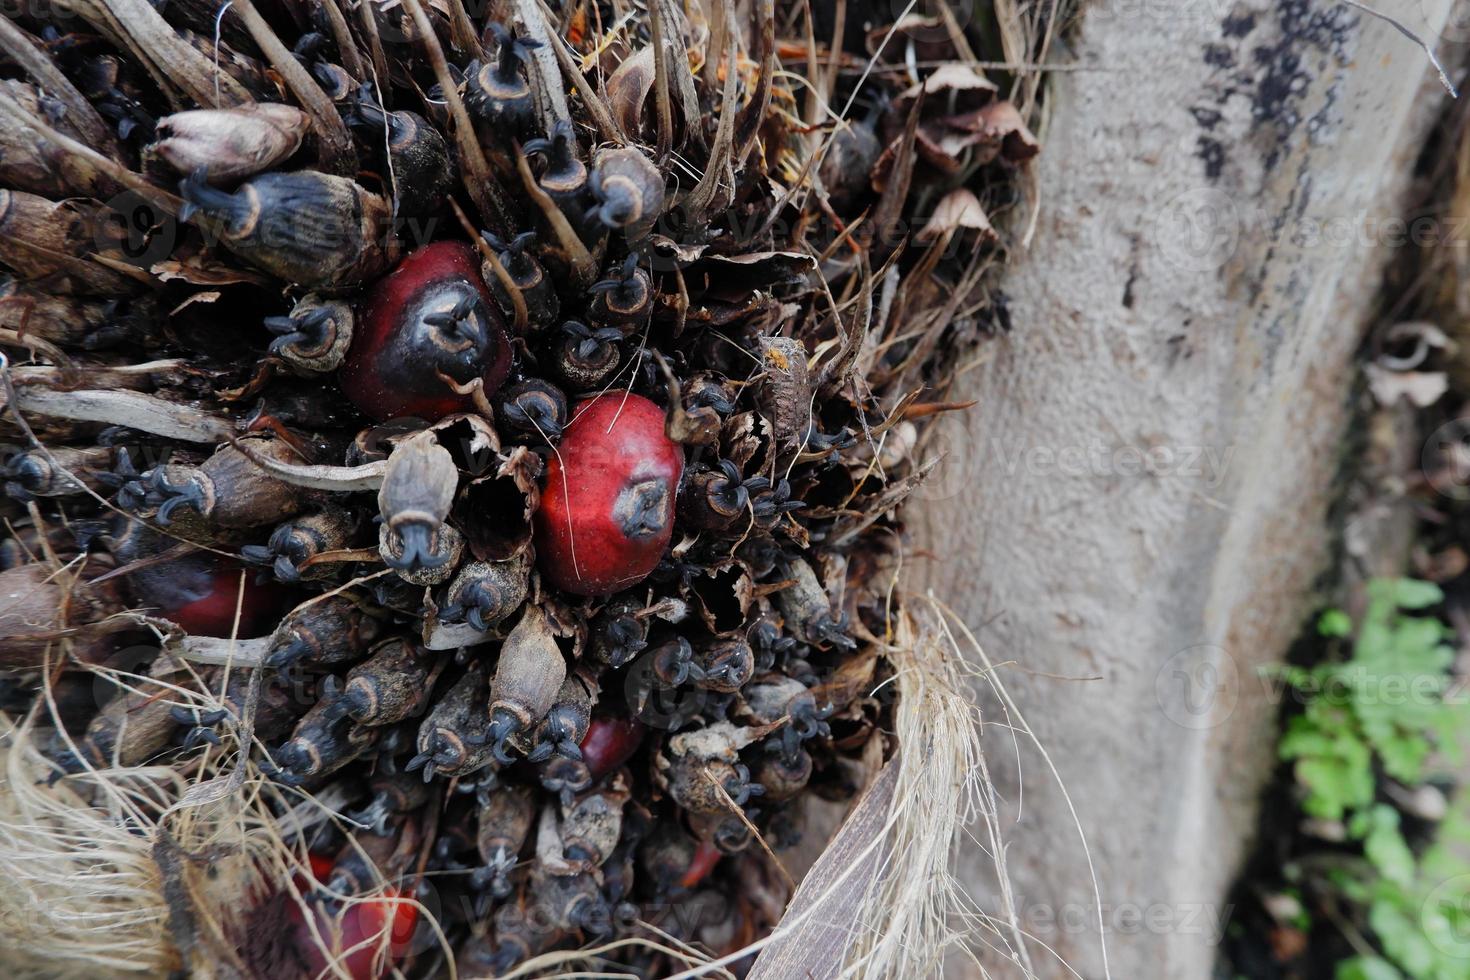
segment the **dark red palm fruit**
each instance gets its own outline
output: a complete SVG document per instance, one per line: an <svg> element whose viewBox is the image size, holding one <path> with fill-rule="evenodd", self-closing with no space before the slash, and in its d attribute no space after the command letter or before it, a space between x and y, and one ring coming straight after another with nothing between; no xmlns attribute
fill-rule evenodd
<svg viewBox="0 0 1470 980"><path fill-rule="evenodd" d="M697 846L687 869L679 881L680 886L687 889L693 888L706 878L724 855L711 841L700 841Z"/></svg>
<svg viewBox="0 0 1470 980"><path fill-rule="evenodd" d="M400 901L398 890L388 888L380 897L351 904L345 908L333 901L319 901L309 895L306 909L286 892L278 893L274 900L286 904L287 928L282 935L283 945L289 947L290 958L297 960L305 977L336 976L327 966L334 964L354 980L377 980L390 974L392 966L407 954L418 918L417 907L406 901ZM313 876L319 881L326 880L334 861L313 853L310 860ZM327 943L331 953L321 948L317 936ZM385 954L381 955L385 931L388 935ZM298 876L298 887L307 889Z"/></svg>
<svg viewBox="0 0 1470 980"><path fill-rule="evenodd" d="M455 412L473 409L470 394L457 394L440 374L462 386L480 378L487 396L499 388L511 370L511 349L505 325L480 274L479 254L466 242L442 241L419 248L373 286L358 313L353 339L338 379L345 393L364 414L378 420L410 416L432 421Z"/></svg>
<svg viewBox="0 0 1470 980"><path fill-rule="evenodd" d="M579 744L583 762L587 767L594 780L598 780L627 762L638 749L643 738L644 726L635 719L610 716L598 716L591 720L585 735Z"/></svg>
<svg viewBox="0 0 1470 980"><path fill-rule="evenodd" d="M160 616L176 623L191 635L228 638L233 634L237 603L240 616L237 638L252 638L270 635L290 600L290 592L274 582L257 583L255 570L245 570L243 592L241 588L242 565L193 554L188 557L141 569L130 576L133 593L141 602L158 608Z"/></svg>
<svg viewBox="0 0 1470 980"><path fill-rule="evenodd" d="M578 403L565 430L557 453L549 460L544 491L535 516L535 543L543 578L564 591L581 595L605 595L625 589L645 578L657 566L671 539L676 495L684 465L683 450L664 434L664 410L648 399L623 391L612 391Z"/></svg>
<svg viewBox="0 0 1470 980"><path fill-rule="evenodd" d="M317 881L325 881L330 874L335 861L332 856L315 852L309 852L308 857L312 877Z"/></svg>

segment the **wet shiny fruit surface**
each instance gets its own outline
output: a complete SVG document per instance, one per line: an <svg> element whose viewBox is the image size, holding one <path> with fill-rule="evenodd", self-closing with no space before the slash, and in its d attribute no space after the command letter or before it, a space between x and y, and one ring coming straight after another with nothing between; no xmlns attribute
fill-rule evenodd
<svg viewBox="0 0 1470 980"><path fill-rule="evenodd" d="M286 904L287 927L283 941L290 949L290 958L303 968L306 976L340 976L342 971L353 980L378 980L391 974L394 966L407 954L418 920L418 910L411 902L401 899L398 890L389 887L378 897L343 905L319 895L308 895L306 910L287 893L276 894L274 901ZM324 881L331 860L312 855L311 863L314 876ZM329 949L322 949L317 936L325 940Z"/></svg>
<svg viewBox="0 0 1470 980"><path fill-rule="evenodd" d="M684 888L694 888L708 876L723 856L715 845L707 841L701 841L698 845L688 868L685 873L679 881L679 885Z"/></svg>
<svg viewBox="0 0 1470 980"><path fill-rule="evenodd" d="M359 309L356 332L338 379L344 392L363 413L378 420L409 416L430 420L474 407L471 395L452 390L480 380L486 396L498 389L511 369L511 349L504 325L481 275L478 253L467 243L446 241L430 244L413 252L373 287Z"/></svg>
<svg viewBox="0 0 1470 980"><path fill-rule="evenodd" d="M644 737L644 726L634 719L615 717L601 717L592 719L579 746L584 761L594 779L599 779L621 766L637 751Z"/></svg>
<svg viewBox="0 0 1470 980"><path fill-rule="evenodd" d="M141 599L159 607L158 615L176 623L191 635L201 636L251 638L268 635L278 623L280 614L289 604L289 592L273 582L257 583L255 570L245 570L243 590L241 585L242 567L236 564L192 556L138 572L133 585ZM237 606L239 610L238 633L234 630Z"/></svg>
<svg viewBox="0 0 1470 980"><path fill-rule="evenodd" d="M672 537L675 499L684 464L683 450L664 435L664 410L647 398L615 390L577 404L556 454L549 459L545 487L536 518L536 546L543 576L558 588L579 595L606 595L628 587L645 578L658 564Z"/></svg>

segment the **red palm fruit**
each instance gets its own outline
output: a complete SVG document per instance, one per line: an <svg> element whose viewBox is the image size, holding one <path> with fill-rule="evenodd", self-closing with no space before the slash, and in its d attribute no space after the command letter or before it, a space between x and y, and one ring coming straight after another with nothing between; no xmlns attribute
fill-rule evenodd
<svg viewBox="0 0 1470 980"><path fill-rule="evenodd" d="M579 402L565 430L557 453L549 461L545 489L535 516L536 548L543 576L560 590L582 595L606 595L626 588L645 578L656 567L672 536L675 498L684 465L683 450L665 435L663 410L647 398L616 390Z"/></svg>
<svg viewBox="0 0 1470 980"><path fill-rule="evenodd" d="M461 386L480 379L487 396L502 385L511 368L511 350L504 323L481 276L479 254L466 242L442 241L419 248L373 286L359 312L353 338L338 379L345 393L366 415L379 420L408 416L431 420L474 407L470 395L455 393L446 378Z"/></svg>
<svg viewBox="0 0 1470 980"><path fill-rule="evenodd" d="M619 767L635 753L641 743L643 735L643 725L634 719L611 716L602 716L591 719L586 733L579 745L584 763L595 781Z"/></svg>
<svg viewBox="0 0 1470 980"><path fill-rule="evenodd" d="M334 857L316 852L310 852L308 858L312 877L317 881L325 881L330 874L335 862Z"/></svg>
<svg viewBox="0 0 1470 980"><path fill-rule="evenodd" d="M312 911L317 931L329 945L331 954L319 947L299 907L294 904L290 917L294 927L294 940L306 964L306 976L333 976L327 969L329 963L336 963L354 980L378 980L389 975L393 964L406 954L417 920L417 907L397 899L399 893L389 888L381 898L357 902L340 911L340 920L332 903L318 904Z"/></svg>
<svg viewBox="0 0 1470 980"><path fill-rule="evenodd" d="M254 570L245 570L243 592L241 586L242 566L202 556L190 556L138 571L132 577L132 588L140 601L158 607L160 616L176 623L191 635L221 637L232 636L238 603L240 617L237 638L253 638L270 634L279 620L279 616L289 599L289 593L274 582L257 583Z"/></svg>
<svg viewBox="0 0 1470 980"><path fill-rule="evenodd" d="M334 964L354 980L376 980L389 975L392 966L406 955L417 923L418 909L408 901L399 901L400 893L390 887L379 897L353 903L344 908L335 901L320 901L309 897L306 910L283 891L274 900L285 903L288 923L284 945L289 945L291 958L299 962L305 977L337 976L327 965ZM310 863L313 876L319 880L326 880L334 862L329 858L312 853ZM317 935L327 944L327 951L320 947Z"/></svg>
<svg viewBox="0 0 1470 980"><path fill-rule="evenodd" d="M713 869L724 854L710 841L701 841L697 846L687 869L679 881L680 886L687 889L697 886Z"/></svg>

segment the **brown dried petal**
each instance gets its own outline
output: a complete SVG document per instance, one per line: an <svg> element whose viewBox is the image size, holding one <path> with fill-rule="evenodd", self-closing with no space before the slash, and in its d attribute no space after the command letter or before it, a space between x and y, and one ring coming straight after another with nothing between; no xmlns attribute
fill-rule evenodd
<svg viewBox="0 0 1470 980"><path fill-rule="evenodd" d="M499 436L494 426L484 416L473 413L448 415L429 428L438 444L446 449L459 469L471 475L479 475L492 465L498 463L501 446Z"/></svg>
<svg viewBox="0 0 1470 980"><path fill-rule="evenodd" d="M1018 110L1008 100L992 103L970 113L951 117L946 122L951 128L977 134L988 146L993 147L992 157L997 153L1010 163L1023 163L1040 152L1041 145L1026 125Z"/></svg>
<svg viewBox="0 0 1470 980"><path fill-rule="evenodd" d="M606 86L608 99L614 118L629 137L637 139L641 132L643 111L655 81L654 52L652 46L646 46L624 60L607 80Z"/></svg>
<svg viewBox="0 0 1470 980"><path fill-rule="evenodd" d="M206 167L211 181L222 183L233 181L270 169L296 152L309 126L308 115L295 107L279 103L256 103L233 108L191 110L171 115L158 120L154 143L144 152L166 163L180 174L189 174Z"/></svg>
<svg viewBox="0 0 1470 980"><path fill-rule="evenodd" d="M458 479L458 471L449 452L437 443L432 433L422 432L409 437L397 445L390 456L378 496L378 502L385 526L393 527L407 521L420 521L437 526L445 520L452 504Z"/></svg>
<svg viewBox="0 0 1470 980"><path fill-rule="evenodd" d="M703 574L692 579L691 586L702 619L711 633L718 635L739 630L745 625L754 595L754 584L748 565L736 559L728 559L710 566Z"/></svg>
<svg viewBox="0 0 1470 980"><path fill-rule="evenodd" d="M742 412L731 416L726 422L721 437L721 458L732 460L743 473L756 473L765 471L771 449L771 432L770 423L756 412Z"/></svg>
<svg viewBox="0 0 1470 980"><path fill-rule="evenodd" d="M900 95L896 101L905 106L922 92L931 95L943 92L960 92L976 94L988 101L990 96L999 91L999 87L974 68L961 63L948 63L936 68L929 76Z"/></svg>
<svg viewBox="0 0 1470 980"><path fill-rule="evenodd" d="M531 605L504 642L491 688L491 709L504 708L512 712L527 727L544 717L551 707L566 677L566 662L552 632L545 613L537 607Z"/></svg>

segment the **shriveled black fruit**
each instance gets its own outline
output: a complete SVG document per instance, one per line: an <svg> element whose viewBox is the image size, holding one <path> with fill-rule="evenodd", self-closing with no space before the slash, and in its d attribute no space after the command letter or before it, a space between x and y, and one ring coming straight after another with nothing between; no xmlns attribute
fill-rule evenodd
<svg viewBox="0 0 1470 980"><path fill-rule="evenodd" d="M356 287L384 272L397 258L398 246L392 230L389 203L346 178L310 171L262 174L243 182L231 193L210 185L207 167L183 179L178 190L186 203L179 217L197 223L233 253L256 268L302 287L336 290Z"/></svg>

